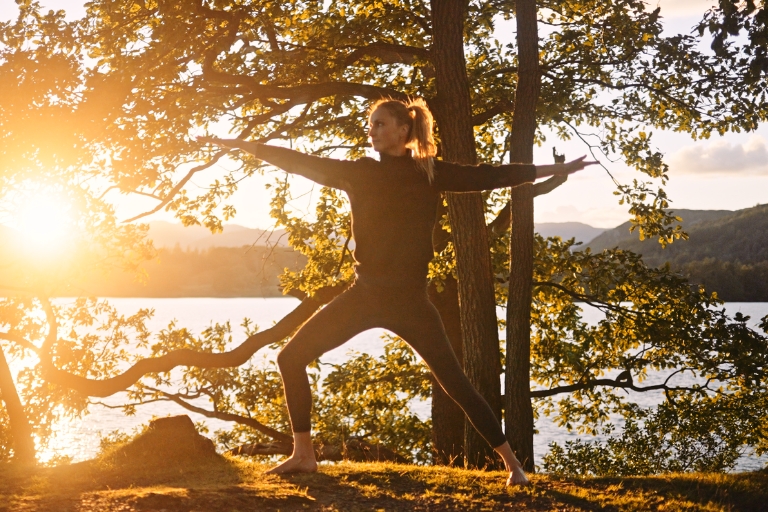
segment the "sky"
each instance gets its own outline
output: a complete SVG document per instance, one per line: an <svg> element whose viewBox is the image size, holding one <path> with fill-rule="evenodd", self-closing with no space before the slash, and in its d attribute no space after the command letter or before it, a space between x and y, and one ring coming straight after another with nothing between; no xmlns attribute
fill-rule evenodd
<svg viewBox="0 0 768 512"><path fill-rule="evenodd" d="M655 132L651 140L670 166L669 179L665 189L672 202L672 209L717 209L734 210L768 203L768 126L764 125L755 132L714 136L708 140L695 141L683 133ZM603 169L595 166L569 178L568 182L551 193L537 198L535 205L535 222L583 222L599 228L612 228L629 219L626 207L618 204L613 182ZM270 228L274 222L268 216L269 194L264 185L273 181L278 173L269 173L264 177L244 181L234 200L238 213L232 222L250 227ZM666 28L669 32L687 32L715 0L663 0L649 4L661 6ZM549 136L545 144L534 151L534 164L552 164L552 145L570 160L587 152L583 144L575 140L564 142ZM114 197L118 213L126 218L152 207L153 203L137 198ZM65 10L70 20L84 15L83 0L39 0L45 8ZM627 183L642 176L620 164L604 161L605 165L620 182ZM14 18L18 11L13 0L0 0L0 21ZM194 177L191 187L203 187L224 169L220 166L206 171L206 175ZM510 23L498 25L498 38L503 42L514 37L514 26ZM298 178L293 181L296 196L312 189L312 185ZM309 196L304 196L295 202L296 210L306 210L311 203ZM161 212L143 220L173 220L171 215Z"/></svg>

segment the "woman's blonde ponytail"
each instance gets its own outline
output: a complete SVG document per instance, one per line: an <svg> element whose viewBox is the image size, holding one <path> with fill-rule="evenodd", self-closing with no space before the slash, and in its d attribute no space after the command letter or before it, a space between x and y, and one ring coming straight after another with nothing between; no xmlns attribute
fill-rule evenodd
<svg viewBox="0 0 768 512"><path fill-rule="evenodd" d="M433 117L425 101L421 98L416 98L407 105L409 115L413 121L411 127L410 133L406 145L411 151L413 157L416 162L419 169L426 173L431 184L434 179L434 157L436 154L436 147L433 135Z"/></svg>

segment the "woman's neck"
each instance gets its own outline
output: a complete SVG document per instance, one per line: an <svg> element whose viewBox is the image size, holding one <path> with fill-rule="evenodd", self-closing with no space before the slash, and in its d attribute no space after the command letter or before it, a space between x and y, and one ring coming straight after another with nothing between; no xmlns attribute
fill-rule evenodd
<svg viewBox="0 0 768 512"><path fill-rule="evenodd" d="M389 157L400 157L407 156L409 153L408 149L404 146L401 148L396 148L385 150L379 152L380 157L388 156Z"/></svg>

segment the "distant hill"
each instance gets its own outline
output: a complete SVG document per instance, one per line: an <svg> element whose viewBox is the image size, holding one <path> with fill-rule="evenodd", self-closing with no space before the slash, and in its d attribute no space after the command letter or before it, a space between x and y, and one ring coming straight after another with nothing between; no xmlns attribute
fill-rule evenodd
<svg viewBox="0 0 768 512"><path fill-rule="evenodd" d="M640 241L636 232L629 233L629 222L623 224L598 236L587 245L594 251L614 247L618 247L642 254L645 262L655 267L669 261L674 266L707 259L736 262L744 264L768 261L768 205L760 205L755 207L736 211L720 210L678 210L673 212L683 219L682 226L690 238L686 241L678 240L664 248L654 239Z"/></svg>
<svg viewBox="0 0 768 512"><path fill-rule="evenodd" d="M200 226L193 226L185 227L180 224L163 221L149 222L149 238L153 240L155 247L162 248L173 248L178 245L182 250L197 250L218 247L269 246L288 247L288 241L284 230L276 230L272 231L250 228L235 224L225 224L223 233L212 234L207 228ZM539 223L535 225L535 231L546 237L559 236L565 240L572 238L585 243L593 239L605 231L580 222L565 222L561 223Z"/></svg>
<svg viewBox="0 0 768 512"><path fill-rule="evenodd" d="M561 223L539 223L535 224L535 231L546 238L549 237L559 236L561 239L566 240L573 238L578 242L588 243L606 230L594 227L580 222L563 222Z"/></svg>
<svg viewBox="0 0 768 512"><path fill-rule="evenodd" d="M768 205L759 205L752 208L734 211L720 210L707 211L699 210L679 210L674 213L683 219L682 226L689 235L689 240L678 240L664 248L654 239L640 241L636 233L629 233L629 222L599 235L587 245L594 251L617 247L642 254L644 262L654 267L669 263L672 268L685 274L692 283L700 284L710 291L716 291L721 298L727 301L745 301L768 302Z"/></svg>
<svg viewBox="0 0 768 512"><path fill-rule="evenodd" d="M299 271L307 260L288 246L284 230L266 231L233 224L225 225L223 233L214 235L204 227L196 226L188 227L168 222L156 221L150 223L149 236L160 250L158 258L142 265L148 279L146 284L137 283L132 274L113 273L108 276L92 276L79 282L66 283L65 295L80 294L103 296L149 296L160 297L205 296L235 297L240 296L273 296L279 294L277 276L286 268ZM629 233L630 222L605 231L579 222L541 223L535 225L536 231L546 237L555 236L584 242L594 251L618 247L642 254L647 265L656 266L669 262L673 268L686 274L693 283L701 284L729 301L768 301L768 204L737 211L717 210L677 210L690 237L688 241L677 240L664 250L656 240L639 241L636 233ZM12 253L21 235L12 229L0 225L0 255ZM4 284L12 286L19 277L17 268L0 266L0 275Z"/></svg>
<svg viewBox="0 0 768 512"><path fill-rule="evenodd" d="M155 247L162 248L173 248L177 246L184 250L194 250L207 249L215 247L240 247L244 246L289 247L284 230L265 230L250 228L235 224L225 224L223 233L212 234L207 228L200 226L190 226L186 227L180 224L163 221L149 222L149 232L148 237L153 240Z"/></svg>
<svg viewBox="0 0 768 512"><path fill-rule="evenodd" d="M147 280L138 280L134 272L124 272L117 268L106 274L98 270L84 274L78 272L76 277L69 277L64 273L68 267L65 260L59 262L62 270L57 281L51 282L48 292L55 296L144 297L250 297L281 296L278 277L285 269L300 270L306 264L306 258L288 246L284 231L271 232L234 225L225 226L224 233L213 235L205 228L197 226L187 227L167 222L151 222L149 234L158 249L157 258L139 265ZM16 230L0 225L0 283L8 290L26 286L25 276L29 274L25 268L25 261L18 251L23 245L23 236Z"/></svg>
<svg viewBox="0 0 768 512"><path fill-rule="evenodd" d="M283 247L267 248L261 245L252 248L236 247L213 247L197 250L188 250L161 248L157 259L143 263L142 268L146 273L146 283L137 282L131 273L113 272L107 276L93 275L77 283L72 283L72 290L79 294L107 297L264 297L281 296L278 277L285 269L300 270L306 263L306 258L298 252Z"/></svg>

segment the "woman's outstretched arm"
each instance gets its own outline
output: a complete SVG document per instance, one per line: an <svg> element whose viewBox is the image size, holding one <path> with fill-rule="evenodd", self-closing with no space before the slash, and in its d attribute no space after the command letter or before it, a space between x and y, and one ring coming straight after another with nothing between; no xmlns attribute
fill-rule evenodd
<svg viewBox="0 0 768 512"><path fill-rule="evenodd" d="M224 139L207 136L205 137L196 137L198 141L223 147L244 150L257 158L282 169L289 173L301 175L321 185L344 190L349 188L350 175L354 172L355 161L340 160L309 155L287 148L273 146L237 139Z"/></svg>
<svg viewBox="0 0 768 512"><path fill-rule="evenodd" d="M439 161L435 161L435 184L440 190L454 192L464 192L488 190L507 187L512 187L541 178L557 175L570 175L598 162L586 161L584 156L573 161L561 164L543 165L538 166L531 164L515 164L493 165L488 164L472 165L463 165Z"/></svg>

